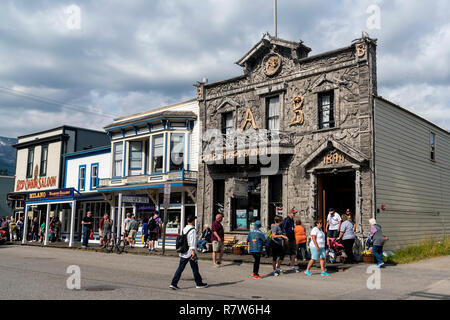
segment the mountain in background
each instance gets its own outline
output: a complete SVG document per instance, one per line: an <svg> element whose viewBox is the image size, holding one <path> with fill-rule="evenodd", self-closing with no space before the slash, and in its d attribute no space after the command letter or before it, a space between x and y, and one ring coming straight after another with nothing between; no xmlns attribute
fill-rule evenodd
<svg viewBox="0 0 450 320"><path fill-rule="evenodd" d="M14 138L0 137L0 175L5 174L1 171L5 169L7 170L7 175L11 176L15 176L16 160L16 149L11 146L17 143L17 139Z"/></svg>

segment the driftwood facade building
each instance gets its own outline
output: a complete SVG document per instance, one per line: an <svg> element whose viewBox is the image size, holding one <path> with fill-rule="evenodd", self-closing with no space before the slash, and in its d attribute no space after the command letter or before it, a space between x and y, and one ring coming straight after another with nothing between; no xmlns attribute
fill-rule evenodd
<svg viewBox="0 0 450 320"><path fill-rule="evenodd" d="M425 148L418 169L426 171L441 160L448 163L443 151L442 158L430 160L430 150L436 146L436 137L431 145L432 134L438 134L441 142L450 142L448 132L377 96L376 40L363 36L346 47L316 55L309 56L311 49L300 42L292 42L266 35L236 63L243 68L243 75L230 79L213 83L199 82L197 88L203 139L199 170L197 208L199 219L203 224L211 224L217 212L223 211L225 232L244 240L254 221L261 220L264 230L272 224L275 215L285 215L294 207L309 232L315 219L325 219L331 206L341 215L348 208L354 213L358 237L363 238L369 233L369 218L376 217L384 226L384 231L391 239L389 246L398 247L434 232L435 227L441 226L439 233L445 233L448 223L448 206L445 199L439 200L430 211L430 217L438 216L426 231L420 231L421 208L406 203L407 199L414 204L417 197L424 193L420 183L408 169L394 172L386 159L395 159L399 157L397 150L385 146L393 145L383 124L394 119L388 115L393 112L406 121L417 121L430 129L411 139L421 139ZM446 164L442 164L441 178L449 191L444 175L450 176ZM376 152L380 153L380 168L376 167ZM418 151L405 149L405 157ZM409 124L393 123L387 127L396 127ZM380 137L376 136L375 128L381 128ZM399 178L404 180L403 185L395 185ZM406 230L402 228L404 221L410 228ZM381 110L377 119L377 108ZM417 224L409 224L417 219Z"/></svg>

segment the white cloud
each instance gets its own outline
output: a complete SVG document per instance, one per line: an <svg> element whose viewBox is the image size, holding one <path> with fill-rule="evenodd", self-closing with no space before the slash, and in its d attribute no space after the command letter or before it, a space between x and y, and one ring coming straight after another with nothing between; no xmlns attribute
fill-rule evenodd
<svg viewBox="0 0 450 320"><path fill-rule="evenodd" d="M131 1L105 0L78 2L81 9L81 30L67 29L67 15L64 10L68 4L55 0L4 0L0 4L0 86L15 87L30 93L85 107L78 112L5 94L0 91L0 136L15 136L64 124L100 129L112 119L85 113L86 110L121 116L192 98L195 94L192 84L204 77L211 82L239 75L243 71L233 64L259 40L264 32L273 30L273 1L243 0L135 0ZM378 38L378 81L380 94L407 108L414 108L416 112L450 129L450 118L449 94L450 26L447 15L450 8L448 0L423 1L349 0L336 1L322 0L302 1L278 1L278 32L280 37L295 41L301 39L314 50L312 54L347 46L365 30L373 37ZM366 11L371 4L379 5L381 10L381 30L367 30L366 22L369 15Z"/></svg>

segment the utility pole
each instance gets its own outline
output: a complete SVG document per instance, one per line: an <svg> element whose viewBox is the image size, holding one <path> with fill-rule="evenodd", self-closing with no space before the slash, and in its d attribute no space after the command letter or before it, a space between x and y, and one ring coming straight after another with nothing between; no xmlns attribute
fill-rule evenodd
<svg viewBox="0 0 450 320"><path fill-rule="evenodd" d="M166 230L168 218L168 215L167 210L170 204L171 185L169 184L165 184L164 189L164 209L163 226L162 245L162 255L166 254L165 253L166 234Z"/></svg>

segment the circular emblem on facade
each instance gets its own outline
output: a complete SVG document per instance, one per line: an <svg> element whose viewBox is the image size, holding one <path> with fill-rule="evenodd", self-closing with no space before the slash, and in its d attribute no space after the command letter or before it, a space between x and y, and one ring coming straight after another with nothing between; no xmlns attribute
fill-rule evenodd
<svg viewBox="0 0 450 320"><path fill-rule="evenodd" d="M281 57L276 54L269 54L269 55L265 57L264 62L265 74L268 76L272 76L276 74L281 68Z"/></svg>

